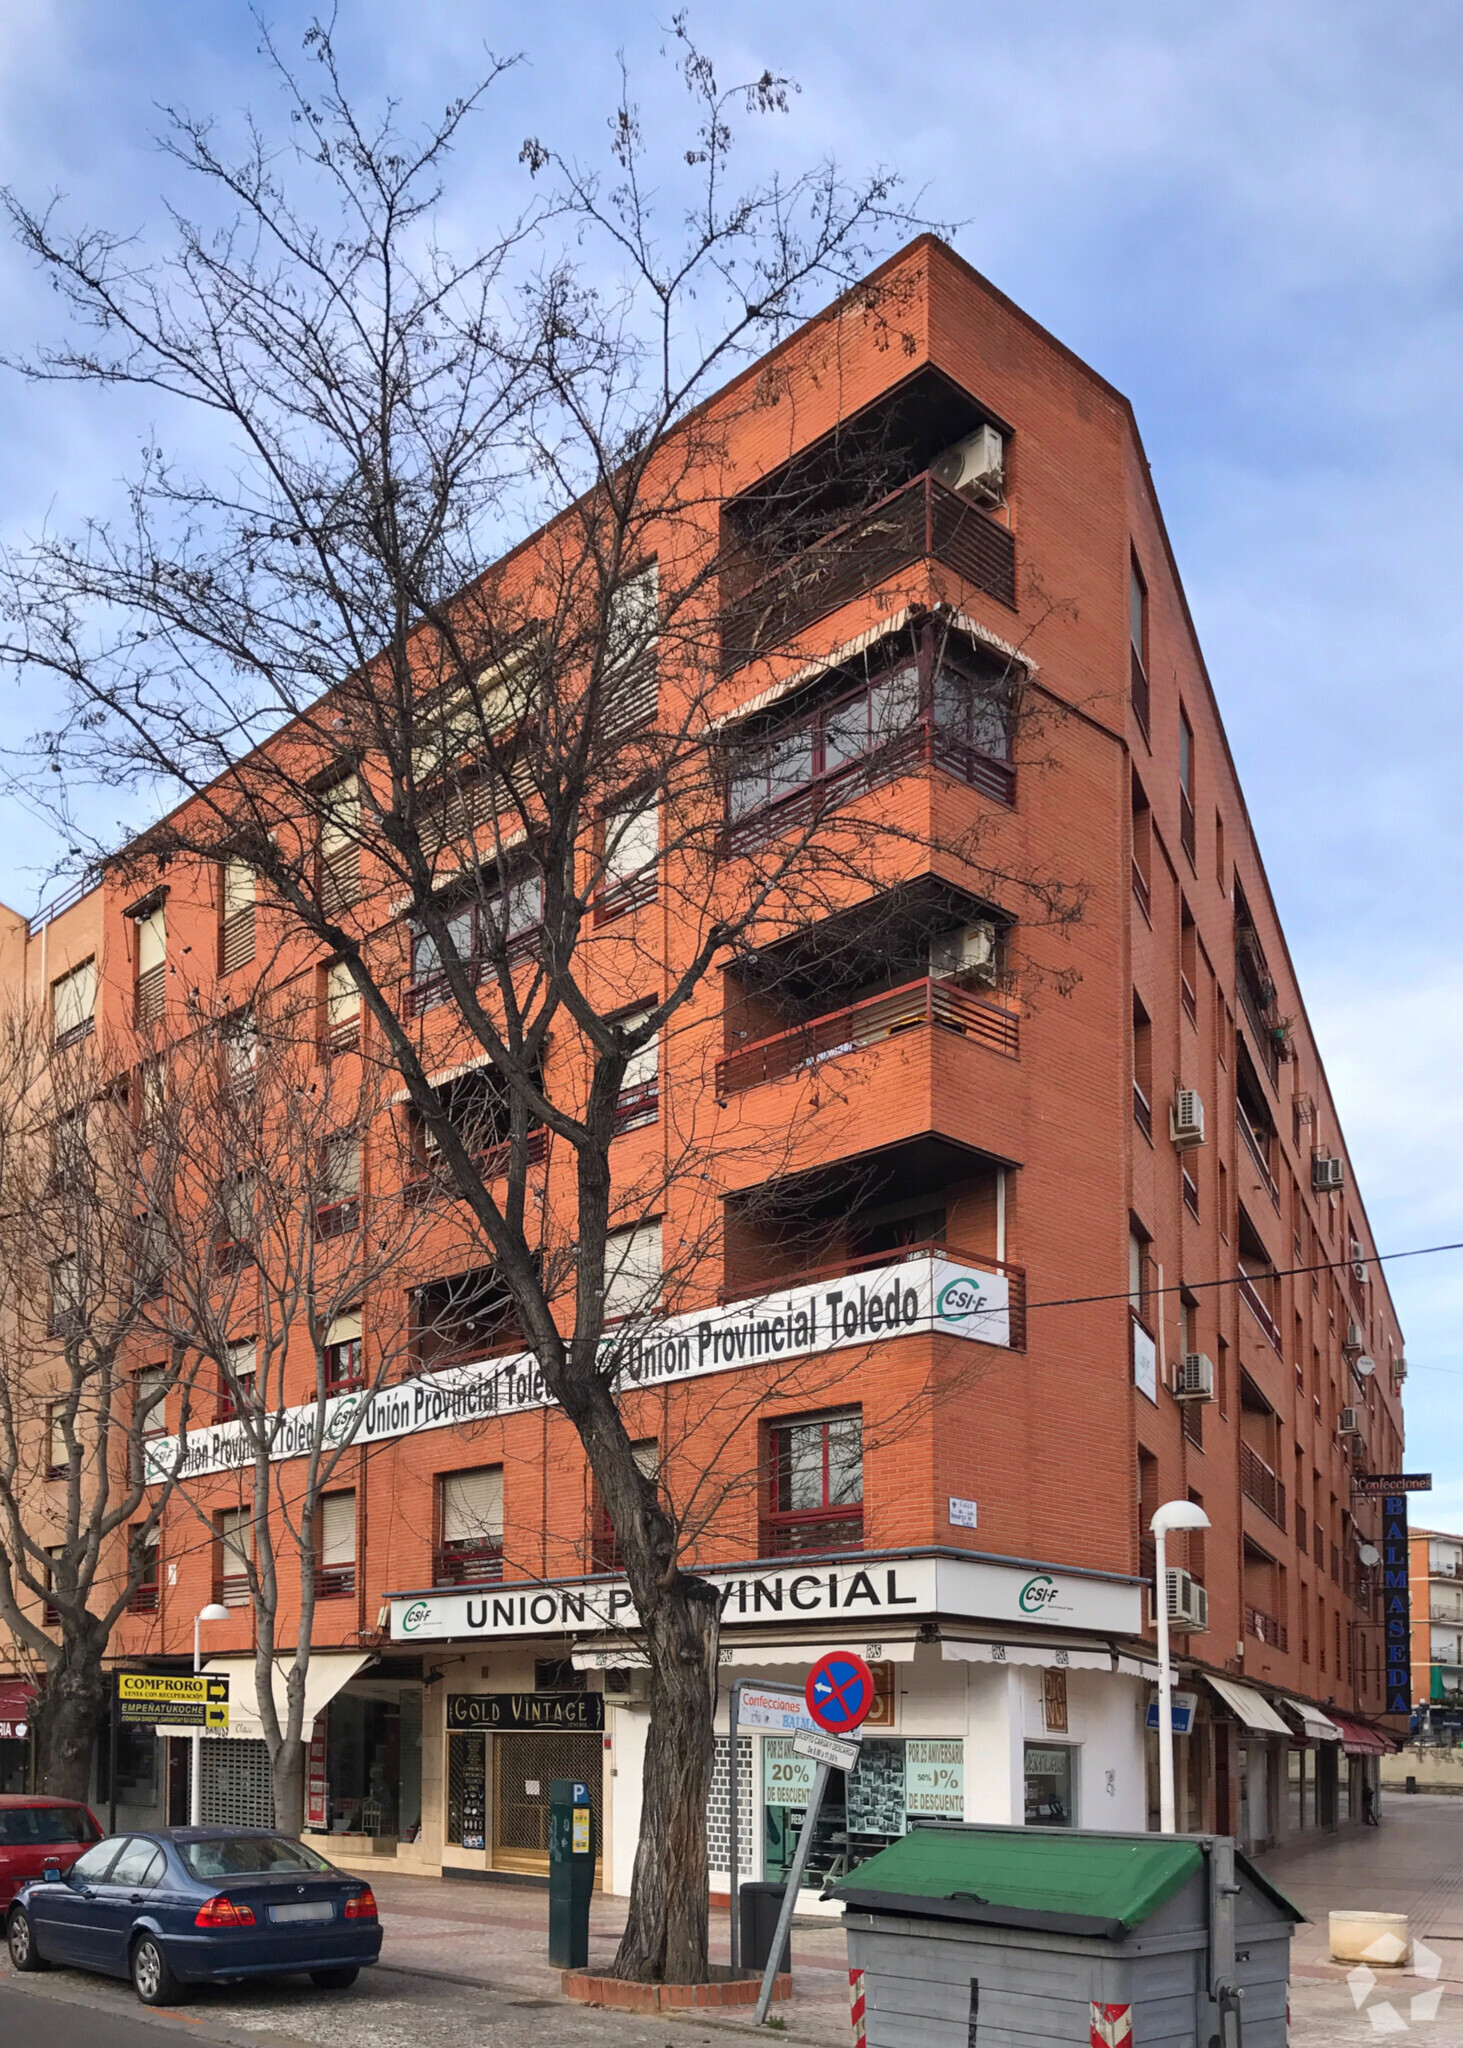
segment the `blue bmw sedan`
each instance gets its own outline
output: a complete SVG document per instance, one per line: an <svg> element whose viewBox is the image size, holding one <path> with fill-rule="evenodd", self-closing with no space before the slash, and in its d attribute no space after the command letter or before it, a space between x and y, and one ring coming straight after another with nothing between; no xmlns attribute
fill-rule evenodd
<svg viewBox="0 0 1463 2048"><path fill-rule="evenodd" d="M339 1870L299 1841L267 1832L206 1826L113 1836L88 1849L64 1873L55 1865L20 1891L10 1908L6 1929L10 1959L19 1972L66 1965L130 1979L144 2005L176 2003L194 1984L226 1982L285 1972L307 1972L320 1988L346 1989L363 1965L376 1962L383 1939L371 1886Z"/></svg>

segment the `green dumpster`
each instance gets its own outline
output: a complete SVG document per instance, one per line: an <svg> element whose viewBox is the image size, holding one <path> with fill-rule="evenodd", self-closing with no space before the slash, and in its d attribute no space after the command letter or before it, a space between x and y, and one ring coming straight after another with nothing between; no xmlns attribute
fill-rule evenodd
<svg viewBox="0 0 1463 2048"><path fill-rule="evenodd" d="M1037 2048L1037 2044L1143 2043L1175 2048L1285 2048L1290 1931L1304 1917L1225 1837L1141 1835L926 1822L834 1884L826 1892L844 1904L850 1969L863 1998L867 2048Z"/></svg>

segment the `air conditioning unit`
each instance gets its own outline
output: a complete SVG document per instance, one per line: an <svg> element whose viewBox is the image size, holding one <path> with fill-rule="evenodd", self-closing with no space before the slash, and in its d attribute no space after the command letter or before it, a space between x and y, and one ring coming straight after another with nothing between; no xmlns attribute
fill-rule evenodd
<svg viewBox="0 0 1463 2048"><path fill-rule="evenodd" d="M1354 1278L1360 1284L1365 1284L1367 1277L1367 1262L1362 1258L1354 1258L1351 1264L1351 1270Z"/></svg>
<svg viewBox="0 0 1463 2048"><path fill-rule="evenodd" d="M1317 1154L1312 1159L1312 1184L1314 1192L1329 1192L1341 1189L1345 1181L1345 1168L1343 1159Z"/></svg>
<svg viewBox="0 0 1463 2048"><path fill-rule="evenodd" d="M1343 1435L1360 1435L1362 1427L1360 1417L1360 1412L1355 1406L1346 1406L1340 1410L1338 1424L1339 1433Z"/></svg>
<svg viewBox="0 0 1463 2048"><path fill-rule="evenodd" d="M1179 1633L1202 1633L1208 1630L1208 1592L1185 1569L1170 1567L1166 1571L1168 1616L1170 1627Z"/></svg>
<svg viewBox="0 0 1463 2048"><path fill-rule="evenodd" d="M1195 1089L1181 1088L1176 1091L1170 1114L1170 1129L1172 1142L1180 1150L1192 1149L1204 1144L1204 1112L1202 1100Z"/></svg>
<svg viewBox="0 0 1463 2048"><path fill-rule="evenodd" d="M999 502L1003 487L1004 444L1002 434L991 425L985 425L944 451L933 463L931 474L950 489L970 493L989 502Z"/></svg>
<svg viewBox="0 0 1463 2048"><path fill-rule="evenodd" d="M1208 1356L1200 1353L1185 1353L1177 1369L1173 1391L1174 1397L1181 1401L1209 1402L1215 1400L1215 1373L1213 1364Z"/></svg>
<svg viewBox="0 0 1463 2048"><path fill-rule="evenodd" d="M1365 1349L1365 1332L1359 1323L1349 1321L1343 1349L1359 1354Z"/></svg>
<svg viewBox="0 0 1463 2048"><path fill-rule="evenodd" d="M932 979L970 978L985 985L993 984L997 975L997 931L994 923L980 922L955 931L932 936L929 948L929 968Z"/></svg>

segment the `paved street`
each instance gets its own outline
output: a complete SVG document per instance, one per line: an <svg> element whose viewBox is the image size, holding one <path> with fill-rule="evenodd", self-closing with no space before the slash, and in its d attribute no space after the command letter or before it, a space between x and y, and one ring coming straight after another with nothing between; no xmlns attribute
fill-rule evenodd
<svg viewBox="0 0 1463 2048"><path fill-rule="evenodd" d="M568 2006L558 1998L558 1975L544 1961L547 1899L539 1890L373 1875L386 1935L384 1961L347 1994L322 1994L301 1981L205 1993L177 2012L144 2016L128 1986L62 1971L19 1981L0 1962L0 2040L6 2048L161 2048L183 2039L249 2048L532 2048L552 2039L555 2048L702 2048L750 2030L745 2014L641 2020ZM1383 1829L1265 1858L1263 1866L1309 1916L1293 1946L1291 2040L1295 2048L1347 2048L1391 2034L1414 2033L1429 2048L1463 2048L1463 1799L1388 1796ZM841 1928L830 1924L796 1930L796 1992L782 2037L820 2048L847 2048L846 1976ZM1407 1911L1425 1951L1412 1973L1378 1972L1375 1984L1354 1985L1326 1957L1328 1911L1340 1907ZM597 1899L592 1919L591 1965L608 1962L618 1935L624 1907ZM714 1919L714 1958L726 1961L726 1916Z"/></svg>

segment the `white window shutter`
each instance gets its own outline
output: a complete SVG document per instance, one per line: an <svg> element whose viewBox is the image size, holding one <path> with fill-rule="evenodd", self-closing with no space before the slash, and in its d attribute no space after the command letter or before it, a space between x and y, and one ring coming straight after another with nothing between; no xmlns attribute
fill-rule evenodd
<svg viewBox="0 0 1463 2048"><path fill-rule="evenodd" d="M442 1541L447 1543L501 1540L503 1533L503 1473L500 1465L447 1475L442 1480Z"/></svg>
<svg viewBox="0 0 1463 2048"><path fill-rule="evenodd" d="M356 1497L354 1491L325 1497L320 1505L320 1526L321 1538L318 1548L320 1562L325 1568L353 1564L356 1556Z"/></svg>

